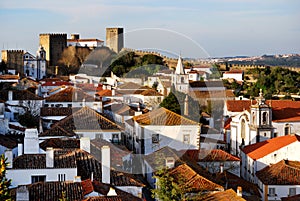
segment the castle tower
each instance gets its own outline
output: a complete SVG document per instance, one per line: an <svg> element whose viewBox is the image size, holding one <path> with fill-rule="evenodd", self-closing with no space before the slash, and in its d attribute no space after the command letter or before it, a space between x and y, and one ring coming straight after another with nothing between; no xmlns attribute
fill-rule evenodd
<svg viewBox="0 0 300 201"><path fill-rule="evenodd" d="M265 103L265 99L263 96L262 89L260 89L259 97L256 98L256 104L252 105L251 104L250 113L250 136L249 142L254 143L260 142L265 140L270 139L273 137L273 131L274 129L272 125L272 108L268 105Z"/></svg>
<svg viewBox="0 0 300 201"><path fill-rule="evenodd" d="M124 46L124 41L123 28L106 28L106 46L117 53L119 53Z"/></svg>
<svg viewBox="0 0 300 201"><path fill-rule="evenodd" d="M2 61L7 65L7 69L13 69L17 71L22 77L23 73L23 59L24 51L22 50L2 50Z"/></svg>
<svg viewBox="0 0 300 201"><path fill-rule="evenodd" d="M50 34L46 33L48 34L40 34L39 36L39 40L40 46L42 46L47 53L46 55L46 59L49 65L50 66L54 66L58 65L58 62L61 56L63 51L67 46L67 34Z"/></svg>

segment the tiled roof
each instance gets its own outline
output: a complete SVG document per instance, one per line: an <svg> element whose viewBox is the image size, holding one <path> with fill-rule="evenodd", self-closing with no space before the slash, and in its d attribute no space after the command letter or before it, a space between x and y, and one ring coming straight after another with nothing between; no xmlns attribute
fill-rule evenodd
<svg viewBox="0 0 300 201"><path fill-rule="evenodd" d="M214 193L208 196L203 198L202 196L201 199L201 200L206 201L213 201L217 200L222 201L247 201L241 197L238 196L236 192L232 189L228 189L228 190L220 192Z"/></svg>
<svg viewBox="0 0 300 201"><path fill-rule="evenodd" d="M101 147L104 146L109 146L110 148L111 162L111 166L116 169L122 169L123 163L123 159L121 158L131 153L126 147L121 145L113 144L105 140L101 139L93 139L95 140L91 140L91 153L97 160L101 161Z"/></svg>
<svg viewBox="0 0 300 201"><path fill-rule="evenodd" d="M242 191L246 193L244 194L248 194L247 198L249 198L245 200L260 200L259 198L261 197L260 192L257 185L248 181L245 180L227 171L225 171L222 173L215 176L224 182L224 185L227 185L227 188L237 189L239 186L242 187ZM250 199L251 198L253 199Z"/></svg>
<svg viewBox="0 0 300 201"><path fill-rule="evenodd" d="M40 116L68 116L75 112L79 110L80 108L63 107L44 107L40 108Z"/></svg>
<svg viewBox="0 0 300 201"><path fill-rule="evenodd" d="M170 170L169 174L177 181L179 178L183 180L183 187L187 187L187 188L191 189L192 192L209 191L223 191L224 189L223 187L209 180L198 174L190 167L186 164L182 164Z"/></svg>
<svg viewBox="0 0 300 201"><path fill-rule="evenodd" d="M19 78L19 76L17 75L0 75L0 80L18 80Z"/></svg>
<svg viewBox="0 0 300 201"><path fill-rule="evenodd" d="M300 194L298 194L293 196L287 197L281 197L281 200L284 201L299 201L300 199Z"/></svg>
<svg viewBox="0 0 300 201"><path fill-rule="evenodd" d="M107 90L101 90L96 93L96 95L100 96L98 97L108 96L112 96L112 90L111 90L105 89Z"/></svg>
<svg viewBox="0 0 300 201"><path fill-rule="evenodd" d="M144 96L164 96L158 92L154 89L148 89L146 90L141 93L140 94Z"/></svg>
<svg viewBox="0 0 300 201"><path fill-rule="evenodd" d="M231 92L233 91L223 90L220 91L218 90L215 91L194 91L190 92L189 96L190 95L195 99L223 99L233 98L236 96Z"/></svg>
<svg viewBox="0 0 300 201"><path fill-rule="evenodd" d="M203 88L218 87L224 87L224 85L222 81L192 81L188 84L190 84L190 87L195 88L199 88L197 87Z"/></svg>
<svg viewBox="0 0 300 201"><path fill-rule="evenodd" d="M29 192L29 200L32 201L42 201L40 200L49 201L59 201L61 197L62 199L62 194L64 191L66 199L67 198L71 201L78 201L83 199L82 186L80 182L73 182L68 181L64 182L39 182L27 185L23 185L18 187L21 188L27 188ZM12 196L14 201L16 198L16 193L17 189L13 189Z"/></svg>
<svg viewBox="0 0 300 201"><path fill-rule="evenodd" d="M63 127L59 125L54 125L56 126L52 126L49 130L44 131L43 133L39 134L39 137L48 137L46 136L56 137L63 136L68 137L72 137L76 135L73 131L74 130L68 131L66 131Z"/></svg>
<svg viewBox="0 0 300 201"><path fill-rule="evenodd" d="M270 139L250 145L246 146L241 150L251 158L255 160L259 159L269 154L286 146L292 143L298 141L299 143L300 139L300 136L296 135L289 135L285 136L282 136Z"/></svg>
<svg viewBox="0 0 300 201"><path fill-rule="evenodd" d="M46 167L46 154L23 154L23 155L16 157L13 162L13 168L16 169L45 169ZM69 153L67 154L63 153L59 150L54 150L54 168L76 168L76 161L75 154L73 153Z"/></svg>
<svg viewBox="0 0 300 201"><path fill-rule="evenodd" d="M95 98L86 93L81 89L79 88L69 87L61 91L46 98L46 102L75 102L80 101L80 102L84 100L87 102L91 102L95 101Z"/></svg>
<svg viewBox="0 0 300 201"><path fill-rule="evenodd" d="M91 177L91 173L93 173L93 178L96 180L101 181L102 177L101 163L93 156L84 151L83 151L79 149L75 151L75 155L76 159L78 176L81 176L82 181L83 180L92 178ZM122 172L116 171L111 168L111 182L110 184L114 186L135 186L142 187L145 185L141 182L133 175Z"/></svg>
<svg viewBox="0 0 300 201"><path fill-rule="evenodd" d="M268 100L267 99L266 104L271 106L272 108L272 121L275 122L286 122L290 121L291 122L296 121L296 122L300 121L300 101L284 100ZM226 102L227 108L227 110L233 112L241 112L244 110L249 110L251 105L251 101L249 100L229 100ZM253 100L252 103L253 105L256 104L256 100Z"/></svg>
<svg viewBox="0 0 300 201"><path fill-rule="evenodd" d="M40 97L33 93L28 90L11 90L13 95L13 100L42 100L44 99ZM7 101L8 101L8 95L9 91L6 90L5 92L4 90L0 92L0 99Z"/></svg>
<svg viewBox="0 0 300 201"><path fill-rule="evenodd" d="M41 86L58 86L67 85L72 86L73 84L69 82L57 80L53 81L48 81L44 82Z"/></svg>
<svg viewBox="0 0 300 201"><path fill-rule="evenodd" d="M60 136L65 135L70 136L74 136L76 130L119 130L119 129L118 125L101 115L95 111L87 107L84 107L79 110L65 118L54 124L51 129L39 135L42 136Z"/></svg>
<svg viewBox="0 0 300 201"><path fill-rule="evenodd" d="M234 69L234 70L224 72L224 74L242 74L243 72L243 70Z"/></svg>
<svg viewBox="0 0 300 201"><path fill-rule="evenodd" d="M1 145L7 148L12 149L18 146L18 139L14 137L6 135L4 135L0 134L0 145Z"/></svg>
<svg viewBox="0 0 300 201"><path fill-rule="evenodd" d="M199 153L199 156L200 160L198 161L205 162L223 161L240 161L240 159L222 150L218 149L214 149L209 151L203 150L202 149Z"/></svg>
<svg viewBox="0 0 300 201"><path fill-rule="evenodd" d="M50 138L45 140L41 143L40 144L40 148L43 148L41 149L46 150L47 147L57 148L66 149L73 149L80 148L80 140L72 138Z"/></svg>
<svg viewBox="0 0 300 201"><path fill-rule="evenodd" d="M145 125L164 125L168 126L179 125L198 125L198 123L182 116L175 113L165 108L161 107L145 114L140 115L133 117L133 120L140 124Z"/></svg>
<svg viewBox="0 0 300 201"><path fill-rule="evenodd" d="M281 160L281 161L277 163L266 167L256 173L257 177L261 180L263 184L268 185L300 185L300 163L299 161L295 161Z"/></svg>

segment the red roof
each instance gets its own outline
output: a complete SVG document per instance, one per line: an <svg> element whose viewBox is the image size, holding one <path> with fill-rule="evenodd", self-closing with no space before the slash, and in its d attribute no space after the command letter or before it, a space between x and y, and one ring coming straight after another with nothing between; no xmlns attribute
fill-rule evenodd
<svg viewBox="0 0 300 201"><path fill-rule="evenodd" d="M299 161L295 161L281 160L281 161L275 164L268 166L261 170L256 173L257 177L262 181L262 183L269 185L300 185L300 163Z"/></svg>
<svg viewBox="0 0 300 201"><path fill-rule="evenodd" d="M42 86L55 86L70 85L74 85L72 83L64 81L48 81L44 83L43 82Z"/></svg>
<svg viewBox="0 0 300 201"><path fill-rule="evenodd" d="M300 141L300 136L296 135L289 135L285 136L282 136L274 138L261 142L246 146L241 150L250 157L255 160L259 159L269 154L286 146L294 142L299 141Z"/></svg>
<svg viewBox="0 0 300 201"><path fill-rule="evenodd" d="M200 159L199 161L204 162L208 162L225 161L240 161L240 159L239 158L228 153L222 150L218 149L213 149L215 150L207 151L201 151L199 154Z"/></svg>

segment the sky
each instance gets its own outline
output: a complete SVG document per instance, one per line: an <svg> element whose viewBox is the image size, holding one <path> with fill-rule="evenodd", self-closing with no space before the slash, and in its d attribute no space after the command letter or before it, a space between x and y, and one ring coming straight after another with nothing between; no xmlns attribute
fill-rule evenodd
<svg viewBox="0 0 300 201"><path fill-rule="evenodd" d="M96 38L105 41L105 28L110 27L124 27L125 47L139 49L156 49L188 57L198 58L203 57L246 56L259 56L265 54L283 54L300 53L300 11L300 0L294 0L173 0L62 0L45 0L41 1L31 0L24 1L18 0L8 1L0 0L0 17L1 21L0 38L1 49L22 49L31 53L35 54L39 46L39 33L67 33L69 38L72 33L79 33L81 38Z"/></svg>

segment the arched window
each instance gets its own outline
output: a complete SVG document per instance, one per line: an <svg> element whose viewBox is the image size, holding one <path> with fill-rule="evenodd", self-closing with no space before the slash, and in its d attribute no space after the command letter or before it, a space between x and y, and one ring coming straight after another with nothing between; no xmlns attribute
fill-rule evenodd
<svg viewBox="0 0 300 201"><path fill-rule="evenodd" d="M262 119L262 123L263 125L267 125L268 123L268 113L267 112L263 112Z"/></svg>
<svg viewBox="0 0 300 201"><path fill-rule="evenodd" d="M241 133L242 143L244 146L244 142L246 135L246 124L244 119L242 119L241 124Z"/></svg>
<svg viewBox="0 0 300 201"><path fill-rule="evenodd" d="M290 125L289 124L285 124L284 130L284 134L287 135L291 134L290 133Z"/></svg>

